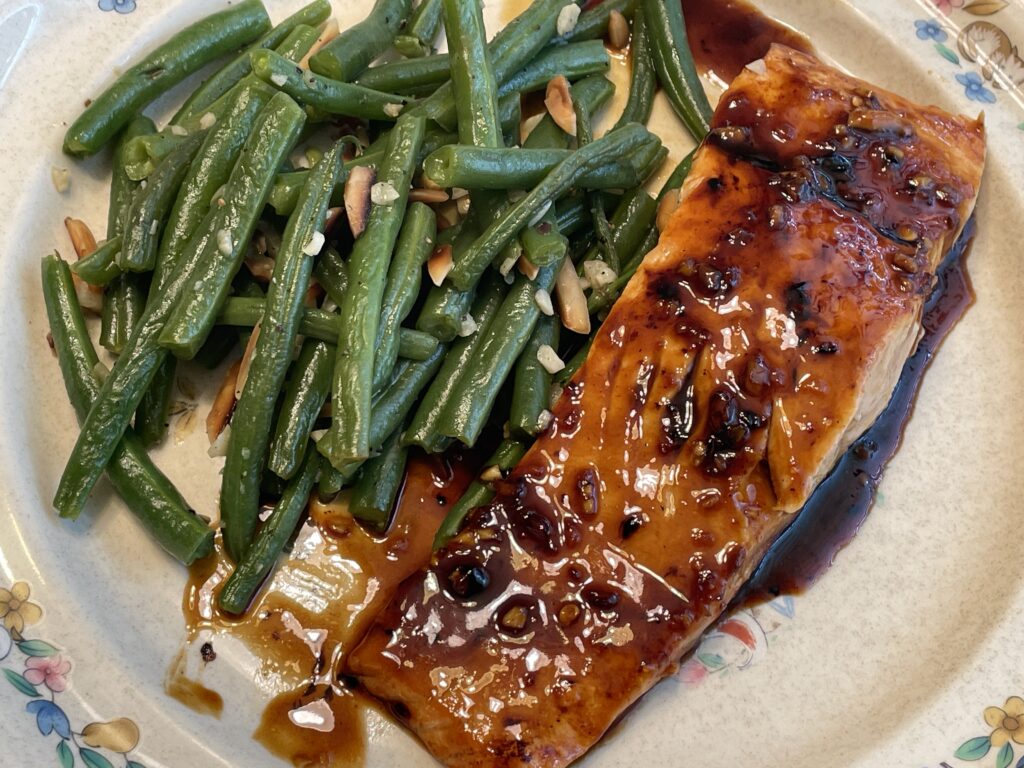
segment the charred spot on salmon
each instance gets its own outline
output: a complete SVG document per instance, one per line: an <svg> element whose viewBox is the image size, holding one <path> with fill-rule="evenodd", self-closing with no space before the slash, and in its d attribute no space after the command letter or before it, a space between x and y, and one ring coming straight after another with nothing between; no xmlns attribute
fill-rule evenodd
<svg viewBox="0 0 1024 768"><path fill-rule="evenodd" d="M693 429L695 417L694 394L694 383L693 379L696 371L696 366L691 366L682 384L674 397L665 404L665 412L661 419L664 435L662 446L664 452L680 447L690 436Z"/></svg>
<svg viewBox="0 0 1024 768"><path fill-rule="evenodd" d="M595 609L599 611L613 611L618 605L620 598L618 591L609 585L593 584L583 588L581 595L585 601Z"/></svg>
<svg viewBox="0 0 1024 768"><path fill-rule="evenodd" d="M716 177L713 177L707 180L707 186L710 191L714 192L718 192L722 188L723 184L720 178Z"/></svg>
<svg viewBox="0 0 1024 768"><path fill-rule="evenodd" d="M749 410L742 410L735 395L728 390L718 390L711 397L708 408L708 420L710 433L707 438L697 445L703 446L694 452L697 463L708 476L719 476L727 473L743 447L749 440L751 432L762 427L765 421L761 415Z"/></svg>
<svg viewBox="0 0 1024 768"><path fill-rule="evenodd" d="M816 354L829 355L835 355L839 350L838 344L833 341L824 341L812 347L812 351Z"/></svg>
<svg viewBox="0 0 1024 768"><path fill-rule="evenodd" d="M555 554L561 549L557 525L544 513L531 507L518 506L509 519L519 541L530 542L541 550L550 554Z"/></svg>
<svg viewBox="0 0 1024 768"><path fill-rule="evenodd" d="M740 154L750 154L754 148L750 127L732 125L712 129L708 135L708 141L729 152Z"/></svg>
<svg viewBox="0 0 1024 768"><path fill-rule="evenodd" d="M474 597L487 589L491 583L490 575L486 568L478 564L456 565L448 574L448 590L451 594L460 599L469 599Z"/></svg>
<svg viewBox="0 0 1024 768"><path fill-rule="evenodd" d="M646 516L638 512L634 512L627 515L620 526L620 532L622 540L627 540L641 529L646 522Z"/></svg>
<svg viewBox="0 0 1024 768"><path fill-rule="evenodd" d="M787 287L785 292L786 312L796 321L803 321L809 318L808 307L810 303L810 296L807 289L807 283L803 281L793 284Z"/></svg>

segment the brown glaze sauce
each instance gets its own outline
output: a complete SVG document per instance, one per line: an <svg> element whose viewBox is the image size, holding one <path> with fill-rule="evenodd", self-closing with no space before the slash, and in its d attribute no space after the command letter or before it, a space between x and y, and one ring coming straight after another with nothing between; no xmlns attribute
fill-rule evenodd
<svg viewBox="0 0 1024 768"><path fill-rule="evenodd" d="M770 599L781 594L797 594L807 589L829 568L838 552L853 539L869 513L885 468L900 446L903 432L914 406L915 398L930 362L944 339L974 301L965 261L976 232L976 224L972 218L937 272L937 281L922 318L924 333L914 354L907 360L890 402L873 424L843 456L827 479L818 487L793 524L780 536L734 603L750 603Z"/></svg>
<svg viewBox="0 0 1024 768"><path fill-rule="evenodd" d="M745 0L681 0L685 18L688 41L698 69L723 87L727 86L746 64L763 57L774 42L808 53L814 53L811 43L804 35L765 15Z"/></svg>
<svg viewBox="0 0 1024 768"><path fill-rule="evenodd" d="M215 658L217 639L229 635L242 641L260 662L256 681L263 689L285 690L270 701L253 736L271 752L299 767L360 764L364 744L362 698L347 687L341 675L341 661L400 582L427 561L435 532L448 509L472 479L472 463L457 457L416 457L412 458L388 533L382 536L369 533L348 514L344 496L328 505L312 499L306 524L301 527L291 551L243 617L222 613L215 604L218 588L231 572L231 564L218 542L216 554L192 566L182 605L189 639L188 651ZM169 670L166 692L203 714L218 714L223 705L219 695L186 676L183 656Z"/></svg>

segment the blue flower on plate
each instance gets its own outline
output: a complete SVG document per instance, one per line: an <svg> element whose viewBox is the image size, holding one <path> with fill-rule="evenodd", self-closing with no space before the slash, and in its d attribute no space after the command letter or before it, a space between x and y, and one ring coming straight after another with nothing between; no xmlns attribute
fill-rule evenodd
<svg viewBox="0 0 1024 768"><path fill-rule="evenodd" d="M916 29L916 34L919 39L924 40L930 39L941 43L947 40L948 35L935 20L917 20L914 22Z"/></svg>
<svg viewBox="0 0 1024 768"><path fill-rule="evenodd" d="M970 100L987 103L996 103L996 97L994 93L984 86L984 82L981 76L973 71L962 74L955 75L957 81L964 86L966 95Z"/></svg>
<svg viewBox="0 0 1024 768"><path fill-rule="evenodd" d="M35 715L38 729L44 737L55 731L62 739L69 739L71 735L70 723L64 711L57 705L51 701L39 699L27 703L26 710Z"/></svg>
<svg viewBox="0 0 1024 768"><path fill-rule="evenodd" d="M98 0L98 5L99 9L106 12L115 11L121 14L126 14L130 13L136 9L136 4L135 0Z"/></svg>

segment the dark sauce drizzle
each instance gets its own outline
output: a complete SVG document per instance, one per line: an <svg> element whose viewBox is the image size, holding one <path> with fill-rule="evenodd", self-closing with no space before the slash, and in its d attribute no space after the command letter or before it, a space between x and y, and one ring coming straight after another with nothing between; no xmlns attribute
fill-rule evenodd
<svg viewBox="0 0 1024 768"><path fill-rule="evenodd" d="M812 585L831 565L837 553L853 539L869 513L885 468L898 449L920 385L928 366L941 343L974 300L965 260L976 231L973 217L936 272L936 284L924 310L922 321L924 333L915 352L906 362L890 402L873 424L846 452L828 477L814 492L791 526L780 536L735 600L734 605L755 603L784 594L800 593Z"/></svg>

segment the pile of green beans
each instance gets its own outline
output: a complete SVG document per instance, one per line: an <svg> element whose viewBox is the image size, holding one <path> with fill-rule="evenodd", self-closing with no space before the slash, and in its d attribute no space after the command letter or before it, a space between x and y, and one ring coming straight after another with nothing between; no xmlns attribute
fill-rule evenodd
<svg viewBox="0 0 1024 768"><path fill-rule="evenodd" d="M686 45L682 12L654 0L606 0L582 12L574 28L559 37L556 22L567 0L535 0L488 42L479 0L375 0L368 16L314 52L331 11L328 0L314 0L274 27L259 0L240 0L229 9L201 19L144 56L91 103L66 132L64 151L82 157L114 143L107 237L92 254L70 266L54 255L42 260L43 293L59 365L81 429L53 502L61 517L76 518L103 473L143 526L166 551L186 564L211 554L215 536L145 453L163 440L182 361L233 368L221 391L232 396L218 446L225 457L219 505L223 548L236 565L216 597L221 610L244 613L301 524L312 492L328 498L344 490L350 514L379 533L388 529L410 460L505 437L436 533L437 547L456 535L467 513L493 497L492 480L509 472L551 421L552 396L582 366L601 320L657 240L657 201L684 182L693 154L682 161L656 199L645 187L669 151L645 126L659 82L688 130L700 139L711 117ZM602 136L593 126L614 122L599 113L614 92L603 38L613 11L632 20L632 76L625 110ZM575 136L545 115L523 140L521 96L543 89L558 75L568 79L576 118ZM593 330L589 336L567 330L550 305L557 275L603 278L585 292ZM226 58L161 128L140 112L168 89L221 56ZM72 275L104 290L99 341L117 358L109 372L100 365L71 281ZM368 212L361 232L350 215L362 207ZM434 52L443 25L449 53ZM353 181L372 172L368 191Z"/></svg>

